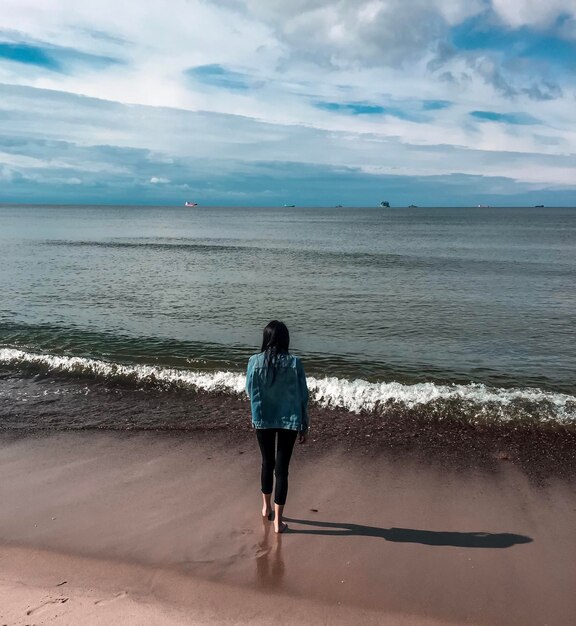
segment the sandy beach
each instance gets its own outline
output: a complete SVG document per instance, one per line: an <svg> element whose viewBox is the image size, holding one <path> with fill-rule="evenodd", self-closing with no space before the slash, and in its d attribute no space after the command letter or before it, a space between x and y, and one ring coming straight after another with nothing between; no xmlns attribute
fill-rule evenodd
<svg viewBox="0 0 576 626"><path fill-rule="evenodd" d="M259 516L258 455L252 439L214 434L99 433L91 432L16 437L4 435L0 447L0 615L2 624L202 624L206 623L363 624L572 624L576 615L576 542L573 535L576 506L575 482L558 478L536 483L520 468L504 461L488 470L470 466L468 470L444 468L413 458L345 452L338 446L297 448L292 468L288 509L289 532L279 538Z"/></svg>

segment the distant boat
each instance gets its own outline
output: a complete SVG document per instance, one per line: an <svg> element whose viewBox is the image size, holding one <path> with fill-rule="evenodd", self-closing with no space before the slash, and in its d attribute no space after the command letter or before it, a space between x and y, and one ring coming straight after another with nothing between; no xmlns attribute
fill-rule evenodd
<svg viewBox="0 0 576 626"><path fill-rule="evenodd" d="M284 207L288 208L292 208L296 206L293 204L284 204Z"/></svg>
<svg viewBox="0 0 576 626"><path fill-rule="evenodd" d="M192 202L186 201L185 204L186 207L191 207L198 206L198 204L194 202Z"/></svg>
<svg viewBox="0 0 576 626"><path fill-rule="evenodd" d="M534 209L535 208L544 208L544 205L542 204L538 205L535 205Z"/></svg>
<svg viewBox="0 0 576 626"><path fill-rule="evenodd" d="M334 206L336 207L334 208L341 208L344 206L340 204L338 204Z"/></svg>
<svg viewBox="0 0 576 626"><path fill-rule="evenodd" d="M477 204L478 208L490 208L490 205Z"/></svg>
<svg viewBox="0 0 576 626"><path fill-rule="evenodd" d="M413 204L412 204L407 208L418 208L418 206Z"/></svg>
<svg viewBox="0 0 576 626"><path fill-rule="evenodd" d="M390 208L390 203L387 201L382 201L380 204L381 207L386 208Z"/></svg>

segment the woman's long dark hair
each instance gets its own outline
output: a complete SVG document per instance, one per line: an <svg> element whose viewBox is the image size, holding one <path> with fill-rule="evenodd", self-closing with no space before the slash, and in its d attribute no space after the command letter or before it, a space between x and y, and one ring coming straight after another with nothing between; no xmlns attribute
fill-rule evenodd
<svg viewBox="0 0 576 626"><path fill-rule="evenodd" d="M271 384L273 384L276 376L276 370L279 356L283 354L288 354L290 338L288 329L284 323L277 320L273 320L264 328L261 352L265 353L265 365L266 379L268 380L271 373Z"/></svg>

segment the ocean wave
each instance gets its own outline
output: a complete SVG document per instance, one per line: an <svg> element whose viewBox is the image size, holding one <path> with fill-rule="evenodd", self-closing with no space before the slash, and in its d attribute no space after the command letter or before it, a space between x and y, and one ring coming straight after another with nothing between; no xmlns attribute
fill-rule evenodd
<svg viewBox="0 0 576 626"><path fill-rule="evenodd" d="M411 384L395 382L369 382L361 379L351 380L335 377L319 377L309 376L307 380L312 402L322 407L344 409L353 413L372 412L384 414L400 409L428 408L431 415L442 416L465 417L470 420L497 420L532 419L539 422L576 423L576 396L546 391L535 388L499 388L477 383L463 384L439 384L430 382ZM198 371L140 364L124 364L89 358L36 353L13 348L0 348L0 364L22 369L35 368L47 372L170 389L187 389L215 393L244 394L245 377L244 373L229 371Z"/></svg>
<svg viewBox="0 0 576 626"><path fill-rule="evenodd" d="M188 388L197 389L209 392L231 392L239 394L244 390L245 375L228 371L205 372L147 365L142 364L132 365L117 363L83 357L63 356L30 352L11 348L1 348L0 353L0 364L24 367L29 366L37 366L44 370L51 372L95 377L99 379L114 380L159 386Z"/></svg>
<svg viewBox="0 0 576 626"><path fill-rule="evenodd" d="M562 265L557 263L552 267L548 264L532 259L494 261L489 259L457 258L457 266L454 259L449 256L438 256L394 253L386 252L366 252L324 249L292 248L279 245L272 246L268 240L253 241L249 244L239 243L237 239L220 241L177 238L138 238L134 240L115 239L102 241L96 240L45 240L42 245L54 247L89 248L101 248L180 253L184 252L211 253L232 253L250 256L261 253L297 257L299 262L307 261L316 265L319 259L336 263L356 264L362 267L402 267L412 269L427 269L436 268L445 271L462 271L464 267L478 273L491 273L497 272L518 273L523 275L528 270L532 276L539 275L562 275L573 276L574 268L569 264Z"/></svg>

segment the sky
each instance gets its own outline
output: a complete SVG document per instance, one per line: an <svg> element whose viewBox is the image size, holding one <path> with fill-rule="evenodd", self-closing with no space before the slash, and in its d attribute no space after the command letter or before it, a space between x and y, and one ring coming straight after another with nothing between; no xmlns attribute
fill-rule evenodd
<svg viewBox="0 0 576 626"><path fill-rule="evenodd" d="M186 200L205 205L377 206L383 199L395 206L576 205L576 0L145 0L0 0L0 202L183 204Z"/></svg>

